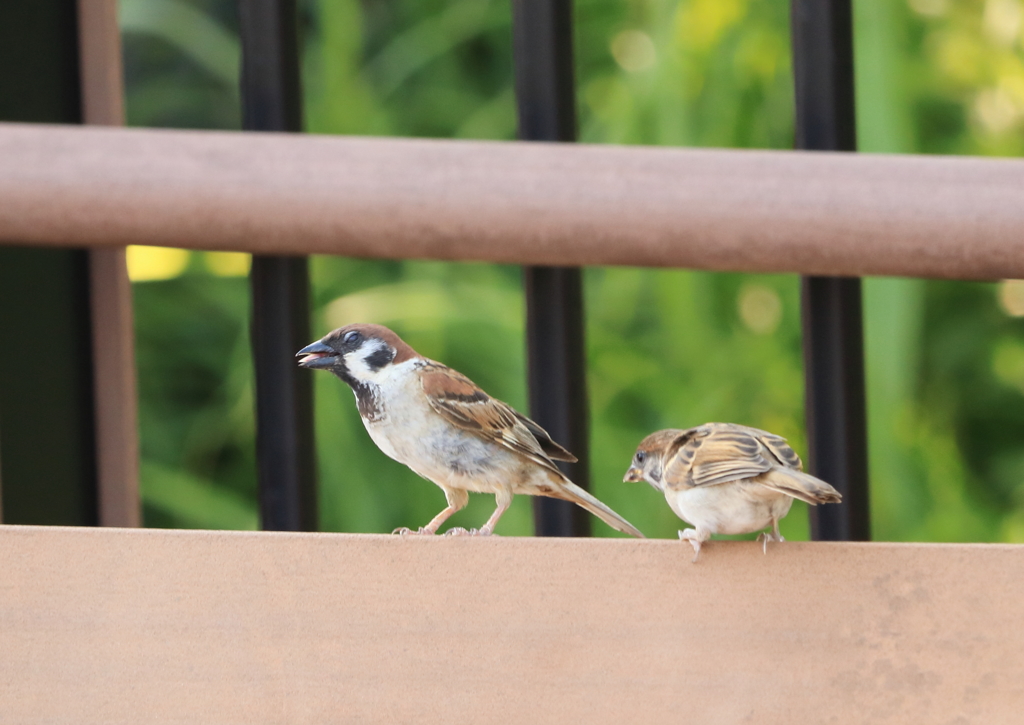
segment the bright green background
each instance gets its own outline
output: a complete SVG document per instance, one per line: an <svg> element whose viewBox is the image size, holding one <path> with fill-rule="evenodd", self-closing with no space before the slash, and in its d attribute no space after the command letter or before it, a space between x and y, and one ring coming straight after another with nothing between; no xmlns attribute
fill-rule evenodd
<svg viewBox="0 0 1024 725"><path fill-rule="evenodd" d="M865 301L873 536L881 540L1024 541L1024 332L1021 287L1012 285L867 279ZM797 277L595 267L586 271L587 355L592 424L593 488L597 495L651 536L673 536L680 523L652 488L619 483L636 443L650 430L724 420L764 427L786 436L804 454ZM733 147L791 148L793 120L787 3L778 0L578 0L575 12L580 139L585 142ZM255 528L252 370L248 354L246 281L210 273L209 255L192 254L185 272L171 279L135 284L143 450L143 493L147 526ZM510 139L515 133L508 0L324 0L302 2L306 123L309 132ZM858 135L861 151L1017 155L1024 149L1024 63L1021 0L861 0L855 2ZM372 321L391 325L421 352L462 370L491 393L525 411L522 293L518 268L487 265L315 258L312 265L315 296L314 338L345 322ZM238 128L238 45L233 2L226 0L121 0L131 125ZM322 529L379 532L423 524L444 505L441 492L382 455L364 433L347 387L326 373L315 375ZM497 530L510 536L531 532L529 501L518 499ZM478 496L452 524L479 526L494 505L490 497ZM806 510L795 507L782 529L791 538L807 537ZM595 534L612 534L595 521Z"/></svg>

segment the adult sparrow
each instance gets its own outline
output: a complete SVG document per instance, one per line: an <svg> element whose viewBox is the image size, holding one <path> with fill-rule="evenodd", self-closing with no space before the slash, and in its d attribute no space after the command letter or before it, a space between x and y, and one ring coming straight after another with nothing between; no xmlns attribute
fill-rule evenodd
<svg viewBox="0 0 1024 725"><path fill-rule="evenodd" d="M759 429L728 423L709 423L686 430L668 429L653 433L642 440L624 477L625 482L646 481L663 492L672 510L681 518L695 526L679 532L679 537L692 543L695 562L703 544L713 534L737 534L750 533L771 526L771 532L763 532L758 538L763 541L765 553L768 541L783 541L778 522L787 514L795 497L810 504L841 502L841 495L830 484L803 472L800 459L783 438Z"/></svg>
<svg viewBox="0 0 1024 725"><path fill-rule="evenodd" d="M497 509L480 530L453 529L450 533L490 535L515 494L548 496L576 503L618 530L642 538L642 533L600 501L570 481L553 461L576 461L575 457L555 442L539 425L487 394L465 376L444 365L421 356L387 327L369 324L353 324L338 329L297 352L298 364L306 368L330 370L353 389L359 413L371 438L384 453L442 488L449 505L416 533L434 534L449 517L468 503L468 491L495 494Z"/></svg>

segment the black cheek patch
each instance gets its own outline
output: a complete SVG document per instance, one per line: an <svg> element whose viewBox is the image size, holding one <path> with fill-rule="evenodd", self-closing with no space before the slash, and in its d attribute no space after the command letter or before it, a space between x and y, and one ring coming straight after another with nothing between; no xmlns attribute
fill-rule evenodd
<svg viewBox="0 0 1024 725"><path fill-rule="evenodd" d="M373 372L377 372L383 367L391 363L395 354L393 350L388 346L380 347L365 359L366 363Z"/></svg>

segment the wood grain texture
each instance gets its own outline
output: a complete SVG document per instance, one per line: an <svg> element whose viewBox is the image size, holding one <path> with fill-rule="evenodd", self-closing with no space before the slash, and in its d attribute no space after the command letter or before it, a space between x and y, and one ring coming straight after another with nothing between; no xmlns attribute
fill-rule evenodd
<svg viewBox="0 0 1024 725"><path fill-rule="evenodd" d="M147 244L279 254L336 254L360 257L477 260L544 265L633 265L826 275L890 275L974 279L1024 276L1024 164L1023 160L799 152L741 151L339 137L198 131L132 130L7 125L0 125L0 242L97 246Z"/></svg>
<svg viewBox="0 0 1024 725"><path fill-rule="evenodd" d="M0 723L277 723L281 722L538 723L740 723L1017 723L1024 694L1024 638L1019 604L1024 596L1024 548L1016 546L788 543L771 546L765 557L756 543L711 542L696 565L689 547L677 541L507 538L472 539L313 534L241 533L25 527L0 527Z"/></svg>

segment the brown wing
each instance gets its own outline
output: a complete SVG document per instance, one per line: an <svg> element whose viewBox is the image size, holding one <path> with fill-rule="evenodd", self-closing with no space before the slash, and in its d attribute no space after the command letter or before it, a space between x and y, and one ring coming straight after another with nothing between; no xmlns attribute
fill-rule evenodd
<svg viewBox="0 0 1024 725"><path fill-rule="evenodd" d="M529 431L537 441L546 455L553 460L564 461L572 463L578 460L574 455L555 442L545 430L535 422L519 413L513 410L516 416L521 423L526 426Z"/></svg>
<svg viewBox="0 0 1024 725"><path fill-rule="evenodd" d="M502 401L492 398L461 373L438 363L430 363L420 375L421 383L432 408L449 422L484 439L501 445L557 473L559 471L547 453L549 448L562 455L572 456L559 446L536 424L523 417ZM538 431L544 435L540 438L533 430Z"/></svg>
<svg viewBox="0 0 1024 725"><path fill-rule="evenodd" d="M666 483L677 486L708 486L756 476L777 467L800 468L800 460L782 437L753 428L726 423L711 423L693 429L679 439L679 447L669 458L664 475Z"/></svg>
<svg viewBox="0 0 1024 725"><path fill-rule="evenodd" d="M756 431L759 439L776 459L781 466L797 470L802 470L802 461L789 445L785 438L776 435L755 429L750 430Z"/></svg>

